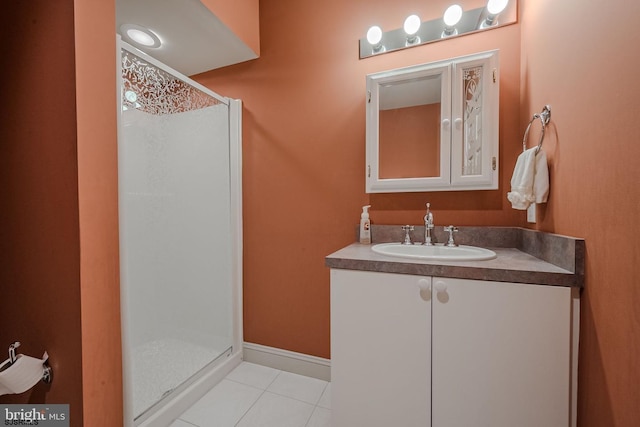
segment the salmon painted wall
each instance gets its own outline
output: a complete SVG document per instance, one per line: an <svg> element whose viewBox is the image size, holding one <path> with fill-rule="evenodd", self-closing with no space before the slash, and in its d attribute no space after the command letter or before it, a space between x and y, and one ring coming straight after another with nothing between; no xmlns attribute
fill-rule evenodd
<svg viewBox="0 0 640 427"><path fill-rule="evenodd" d="M49 353L54 379L50 387L40 382L31 390L19 395L0 396L0 403L53 403L70 404L72 426L82 426L82 398L80 284L80 256L79 233L75 86L73 0L37 0L26 2L12 0L4 4L3 36L2 57L6 59L0 80L2 87L0 146L0 191L2 203L2 220L0 224L0 352L0 360L6 360L8 345L14 341L21 341L20 353L40 357L45 350Z"/></svg>
<svg viewBox="0 0 640 427"><path fill-rule="evenodd" d="M116 86L119 56L116 52L115 33L115 0L75 0L75 41L77 116L78 184L80 243L80 265L82 320L82 358L84 426L120 426L123 418L121 337L120 318L117 150L117 90Z"/></svg>
<svg viewBox="0 0 640 427"><path fill-rule="evenodd" d="M638 123L640 91L637 75L640 59L638 54L640 3L621 0L603 2L528 0L522 8L522 104L520 125L525 126L532 114L548 103L552 108L552 125L543 147L549 158L551 187L549 203L539 213L541 219L538 229L582 237L586 240L586 282L581 303L581 321L578 406L578 425L582 427L631 427L640 424L640 252L639 245L640 181Z"/></svg>
<svg viewBox="0 0 640 427"><path fill-rule="evenodd" d="M260 0L261 56L258 60L194 76L197 80L217 92L244 101L243 149L244 257L244 335L246 341L329 358L329 271L324 265L324 256L355 240L355 229L362 206L371 203L371 221L381 224L421 223L427 201L431 202L437 224L476 225L522 225L524 220L522 213L511 211L506 199L507 186L521 143L519 103L520 89L520 28L518 24L491 31L400 51L362 60L358 59L358 41L374 23L390 28L399 28L407 15L417 13L425 20L440 17L450 1L329 0L321 2L302 2L294 0ZM386 195L365 194L365 76L369 73L470 54L500 48L501 74L500 165L502 172L499 191L413 193Z"/></svg>
<svg viewBox="0 0 640 427"><path fill-rule="evenodd" d="M414 106L397 109L380 110L378 115L379 125L379 159L378 172L381 179L440 176L440 115L441 103L425 105Z"/></svg>
<svg viewBox="0 0 640 427"><path fill-rule="evenodd" d="M199 0L210 10L237 36L251 49L259 56L260 55L259 6L259 0L236 0L232 1L224 0Z"/></svg>

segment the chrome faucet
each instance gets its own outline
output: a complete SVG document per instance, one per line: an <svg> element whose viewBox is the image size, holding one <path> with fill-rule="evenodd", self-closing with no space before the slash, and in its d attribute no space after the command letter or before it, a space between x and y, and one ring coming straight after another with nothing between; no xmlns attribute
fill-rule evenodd
<svg viewBox="0 0 640 427"><path fill-rule="evenodd" d="M436 241L434 236L432 236L432 231L434 228L434 224L433 215L430 210L430 203L426 203L427 210L424 217L425 225L425 237L423 245L432 246Z"/></svg>

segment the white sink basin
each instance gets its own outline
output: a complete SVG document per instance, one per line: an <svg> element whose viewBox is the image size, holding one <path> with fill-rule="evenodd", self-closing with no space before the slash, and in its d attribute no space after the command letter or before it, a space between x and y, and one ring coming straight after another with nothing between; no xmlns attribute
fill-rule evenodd
<svg viewBox="0 0 640 427"><path fill-rule="evenodd" d="M384 243L375 245L371 248L374 252L389 256L428 260L451 261L473 261L488 260L496 258L496 253L488 249L478 247L461 245L454 247L449 247L441 245L430 246L426 246L418 244L414 245L405 245L398 243Z"/></svg>

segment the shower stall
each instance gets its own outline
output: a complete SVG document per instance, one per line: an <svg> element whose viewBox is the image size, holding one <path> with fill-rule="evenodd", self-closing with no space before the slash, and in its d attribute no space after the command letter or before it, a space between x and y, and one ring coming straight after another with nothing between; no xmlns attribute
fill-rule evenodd
<svg viewBox="0 0 640 427"><path fill-rule="evenodd" d="M121 73L118 154L121 278L125 425L166 426L240 362L242 341L241 322L241 103L218 95L121 41Z"/></svg>

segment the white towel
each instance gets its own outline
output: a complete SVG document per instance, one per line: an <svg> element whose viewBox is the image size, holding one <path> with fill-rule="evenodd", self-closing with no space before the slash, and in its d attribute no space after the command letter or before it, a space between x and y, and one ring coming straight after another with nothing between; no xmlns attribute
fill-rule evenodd
<svg viewBox="0 0 640 427"><path fill-rule="evenodd" d="M516 163L511 181L511 191L507 195L508 200L512 203L512 208L520 210L526 210L531 203L546 203L549 190L549 182L547 161L545 152L542 150L536 155L537 146L523 152L518 158Z"/></svg>

